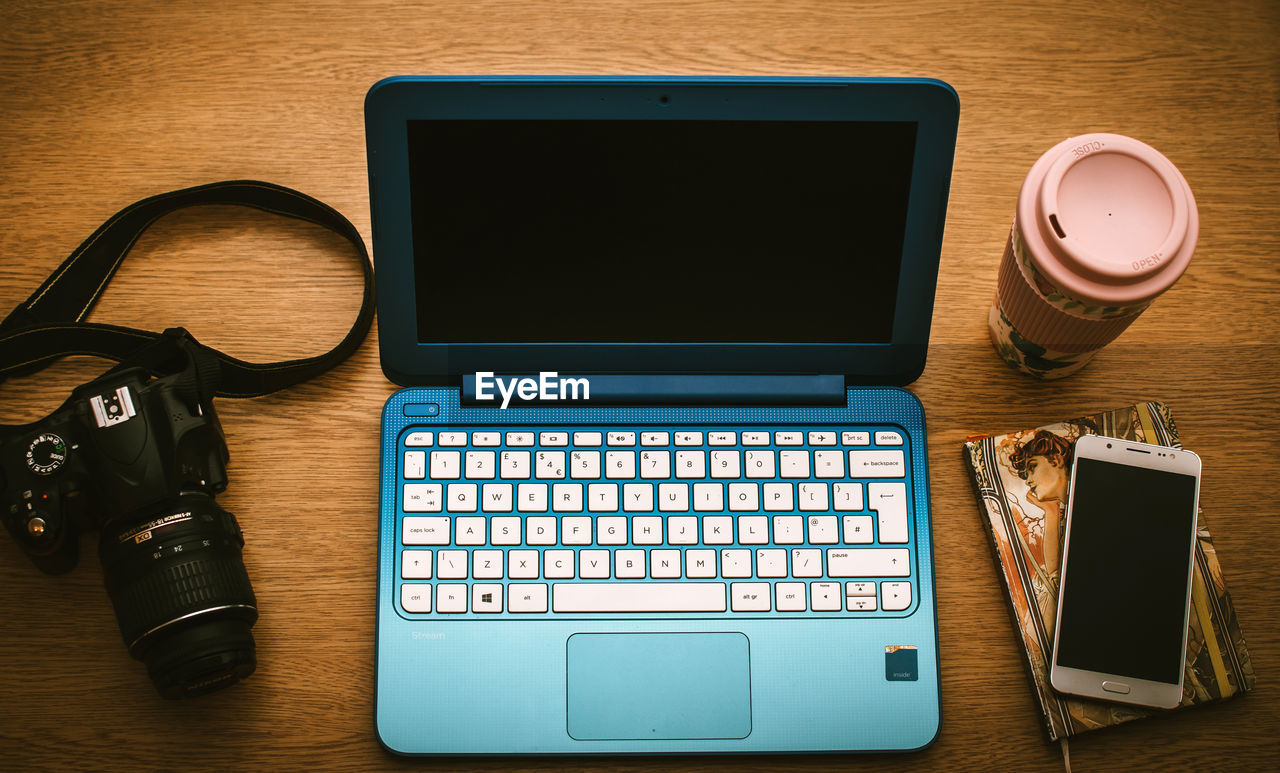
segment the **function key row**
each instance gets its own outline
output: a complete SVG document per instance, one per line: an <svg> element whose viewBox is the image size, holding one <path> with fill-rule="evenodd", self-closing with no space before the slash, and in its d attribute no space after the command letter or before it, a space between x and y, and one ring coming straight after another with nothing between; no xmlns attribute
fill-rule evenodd
<svg viewBox="0 0 1280 773"><path fill-rule="evenodd" d="M872 433L867 431L741 431L679 431L574 431L545 431L537 433L529 431L509 431L505 433L506 446L511 447L534 447L535 435L538 445L546 447L569 447L571 438L574 447L598 447L604 445L615 447L642 446L667 446L673 444L677 446L735 446L766 446L772 441L779 446L802 446L807 441L810 446L869 446L872 442ZM409 447L429 447L435 445L443 447L500 447L504 433L497 431L414 431L406 436L405 445ZM902 446L904 442L901 434L895 431L876 431L873 436L876 446Z"/></svg>

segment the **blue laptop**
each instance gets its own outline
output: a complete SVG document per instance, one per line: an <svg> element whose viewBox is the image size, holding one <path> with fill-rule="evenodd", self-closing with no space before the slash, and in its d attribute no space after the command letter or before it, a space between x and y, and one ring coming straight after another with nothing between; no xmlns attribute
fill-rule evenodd
<svg viewBox="0 0 1280 773"><path fill-rule="evenodd" d="M925 421L920 401L904 388L924 367L956 133L958 101L946 83L920 79L629 77L397 77L377 83L366 98L366 121L382 367L403 388L386 402L382 422L376 650L376 730L387 749L409 755L556 755L909 751L930 745L940 727L939 666Z"/></svg>

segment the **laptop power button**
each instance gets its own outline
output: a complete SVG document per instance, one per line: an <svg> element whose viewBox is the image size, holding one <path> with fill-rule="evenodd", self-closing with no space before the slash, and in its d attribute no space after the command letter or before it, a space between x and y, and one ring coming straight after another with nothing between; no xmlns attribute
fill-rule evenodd
<svg viewBox="0 0 1280 773"><path fill-rule="evenodd" d="M438 404L432 403L408 403L403 406L403 415L410 417L434 416L439 414L440 409Z"/></svg>

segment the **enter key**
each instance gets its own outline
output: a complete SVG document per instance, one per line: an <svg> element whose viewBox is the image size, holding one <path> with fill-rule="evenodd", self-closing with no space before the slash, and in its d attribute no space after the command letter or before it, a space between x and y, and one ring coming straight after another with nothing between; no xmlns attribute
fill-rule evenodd
<svg viewBox="0 0 1280 773"><path fill-rule="evenodd" d="M907 496L905 483L869 483L868 488L868 507L877 513L879 538L880 544L902 544L908 542Z"/></svg>

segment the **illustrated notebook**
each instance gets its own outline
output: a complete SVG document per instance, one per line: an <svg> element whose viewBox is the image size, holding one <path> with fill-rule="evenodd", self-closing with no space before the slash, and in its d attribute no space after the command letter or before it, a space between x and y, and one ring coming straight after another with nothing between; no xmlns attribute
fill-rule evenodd
<svg viewBox="0 0 1280 773"><path fill-rule="evenodd" d="M542 77L396 77L375 84L365 102L382 369L399 386L383 410L376 632L376 731L386 748L405 755L912 751L932 743L940 728L939 665L924 412L908 385L924 368L958 117L956 94L944 83L923 79Z"/></svg>

